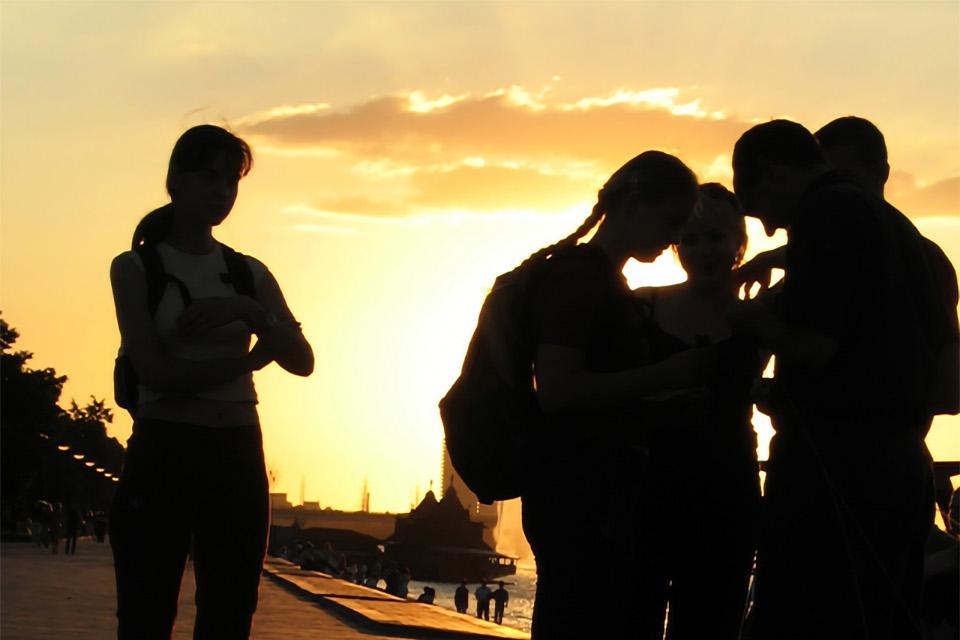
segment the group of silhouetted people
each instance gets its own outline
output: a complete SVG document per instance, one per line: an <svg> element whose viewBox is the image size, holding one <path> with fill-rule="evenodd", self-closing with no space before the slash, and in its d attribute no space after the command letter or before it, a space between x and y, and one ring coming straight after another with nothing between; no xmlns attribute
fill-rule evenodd
<svg viewBox="0 0 960 640"><path fill-rule="evenodd" d="M943 253L882 197L889 169L883 135L867 120L846 116L813 133L793 122L777 119L744 132L733 150L734 191L699 181L679 159L661 152L645 151L615 172L600 191L591 215L572 235L532 256L550 255L548 271L536 288L532 306L538 343L534 365L537 397L546 419L535 435L528 485L522 496L524 529L536 557L538 577L533 638L591 638L597 622L582 611L603 611L612 638L695 638L819 639L830 638L908 639L922 637L921 596L924 545L933 523L932 460L923 441L934 415L957 412L957 276ZM621 272L628 258L649 262L672 244L688 279L675 286L630 290ZM787 246L741 266L746 244L744 214L761 219L767 232L787 230ZM755 403L771 416L774 428L762 501L751 409ZM738 288L760 282L763 292L741 301ZM757 568L752 607L744 623L753 562ZM784 269L783 282L769 288L771 268ZM760 378L771 355L776 359L772 381ZM603 588L583 591L586 582ZM572 519L568 505L580 507Z"/></svg>
<svg viewBox="0 0 960 640"><path fill-rule="evenodd" d="M98 540L102 542L100 534L100 520L92 512L88 512L85 519L80 509L68 504L65 508L62 503L37 500L31 508L29 527L34 546L43 546L50 549L53 554L58 554L61 539L64 543L64 554L69 555L76 555L77 541L87 523L92 524Z"/></svg>
<svg viewBox="0 0 960 640"><path fill-rule="evenodd" d="M779 120L755 126L740 137L733 151L734 189L700 183L683 161L660 151L645 151L616 171L603 186L590 215L572 235L534 255L551 255L548 270L529 301L537 336L534 377L545 424L537 431L523 502L523 527L536 557L538 578L532 633L535 639L595 637L595 619L584 611L603 612L606 637L651 639L668 638L738 638L755 555L757 571L748 634L759 639L919 638L923 546L933 518L931 459L923 440L934 414L957 412L957 283L950 261L882 196L888 168L883 137L868 121L843 117L813 134L797 123ZM211 232L233 209L239 180L252 168L248 144L222 128L204 124L186 131L175 144L166 177L170 202L147 215L136 228L131 249L113 260L111 276L122 345L117 372L135 423L109 521L117 581L119 638L169 638L175 616L181 578L192 539L197 584L196 638L246 638L250 633L268 530L268 488L252 373L275 361L294 375L310 375L314 355L267 266L218 242ZM649 262L672 245L688 277L681 285L631 291L621 272L628 258ZM787 229L787 248L741 267L746 245L744 214L760 218L768 231ZM762 504L751 413L755 402L771 415L775 429ZM478 616L501 620L508 596L483 586L477 592ZM771 267L784 268L785 279L750 301L738 299L740 284L768 281ZM777 357L773 380L759 384L770 355ZM466 611L465 586L455 600Z"/></svg>
<svg viewBox="0 0 960 640"><path fill-rule="evenodd" d="M490 603L494 604L494 622L502 625L505 610L509 602L509 593L505 588L505 583L500 581L496 590L491 590L486 581L482 581L474 593L476 604L476 618L490 621ZM460 613L466 613L469 607L469 590L464 580L456 590L454 596L455 609Z"/></svg>

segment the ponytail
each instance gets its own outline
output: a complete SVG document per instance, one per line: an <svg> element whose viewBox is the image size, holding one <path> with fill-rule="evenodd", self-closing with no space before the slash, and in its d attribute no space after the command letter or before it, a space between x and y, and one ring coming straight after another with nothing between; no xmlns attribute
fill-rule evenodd
<svg viewBox="0 0 960 640"><path fill-rule="evenodd" d="M236 161L238 179L247 175L252 167L253 157L249 145L243 140L224 128L209 123L190 128L179 137L175 144L169 161L166 185L167 191L172 200L177 200L172 188L172 179L176 174L194 172L211 165L221 153ZM153 245L163 240L169 233L173 224L173 202L152 211L142 218L133 233L132 248L135 249L142 244Z"/></svg>
<svg viewBox="0 0 960 640"><path fill-rule="evenodd" d="M138 224L133 234L131 248L135 251L141 244L154 246L165 238L173 225L173 204L169 203L152 211L142 218Z"/></svg>

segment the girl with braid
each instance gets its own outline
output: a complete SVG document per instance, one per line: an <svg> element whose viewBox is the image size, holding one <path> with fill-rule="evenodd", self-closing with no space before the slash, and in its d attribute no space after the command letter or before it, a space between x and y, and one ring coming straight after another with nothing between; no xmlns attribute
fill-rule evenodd
<svg viewBox="0 0 960 640"><path fill-rule="evenodd" d="M595 636L593 616L587 613L603 612L612 630L608 637L634 637L639 627L637 599L643 593L635 579L643 574L645 559L638 548L639 530L645 526L639 507L644 490L648 431L653 427L666 426L707 403L697 388L709 372L712 352L693 348L656 363L650 341L650 323L640 311L621 272L629 258L650 262L677 238L698 200L697 177L679 159L661 152L647 150L616 171L600 191L591 215L573 235L534 254L533 260L550 254L549 265L532 298L539 333L535 367L538 400L545 416L545 427L540 434L536 472L522 498L524 530L536 557L538 580L532 628L533 639L582 638ZM578 244L579 239L595 228L591 240Z"/></svg>

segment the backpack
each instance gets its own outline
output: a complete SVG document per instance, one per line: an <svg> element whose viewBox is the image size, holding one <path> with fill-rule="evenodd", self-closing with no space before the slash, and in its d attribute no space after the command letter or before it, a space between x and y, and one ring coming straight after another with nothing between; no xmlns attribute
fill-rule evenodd
<svg viewBox="0 0 960 640"><path fill-rule="evenodd" d="M185 307L190 306L193 299L188 288L183 281L166 272L155 245L144 243L133 248L140 257L144 267L147 295L148 311L152 319L155 315L168 284L172 284L177 287ZM117 405L127 410L134 417L138 405L140 379L122 345L114 365L114 397ZM238 295L255 296L255 287L253 274L244 256L226 245L221 244L224 260L228 271L220 276L224 282L232 284Z"/></svg>
<svg viewBox="0 0 960 640"><path fill-rule="evenodd" d="M519 497L523 493L533 454L532 439L542 417L534 386L533 367L537 345L537 337L530 302L549 261L547 257L541 257L497 277L481 308L477 325L466 352L460 376L439 404L446 446L455 470L483 504Z"/></svg>

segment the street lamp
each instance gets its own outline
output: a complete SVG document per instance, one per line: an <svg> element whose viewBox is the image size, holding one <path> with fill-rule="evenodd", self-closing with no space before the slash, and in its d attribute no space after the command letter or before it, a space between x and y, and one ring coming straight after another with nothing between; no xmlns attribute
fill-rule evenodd
<svg viewBox="0 0 960 640"><path fill-rule="evenodd" d="M95 463L96 462L90 461L88 461L84 463L86 467L94 467Z"/></svg>
<svg viewBox="0 0 960 640"><path fill-rule="evenodd" d="M65 444L62 444L57 446L57 450L64 452L69 451L69 446Z"/></svg>
<svg viewBox="0 0 960 640"><path fill-rule="evenodd" d="M76 453L78 454L74 454L73 457L76 460L82 460L85 458L84 454L80 453Z"/></svg>
<svg viewBox="0 0 960 640"><path fill-rule="evenodd" d="M98 473L102 473L106 470L102 467L98 467L94 470Z"/></svg>

